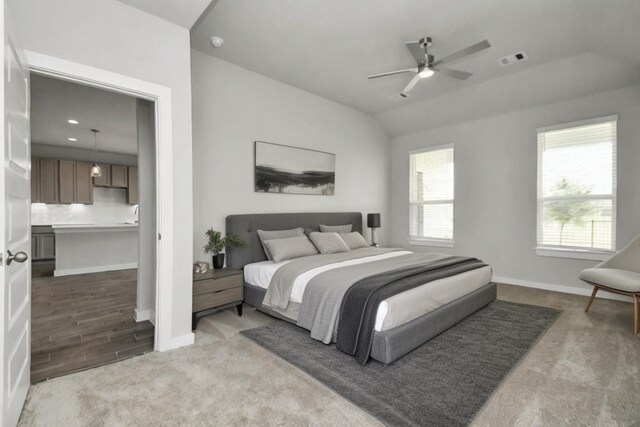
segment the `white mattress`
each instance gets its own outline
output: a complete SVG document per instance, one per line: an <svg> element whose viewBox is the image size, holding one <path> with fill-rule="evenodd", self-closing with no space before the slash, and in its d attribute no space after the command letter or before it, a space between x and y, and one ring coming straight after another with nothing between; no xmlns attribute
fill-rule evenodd
<svg viewBox="0 0 640 427"><path fill-rule="evenodd" d="M449 277L437 280L396 295L385 300L379 306L376 318L375 331L384 331L394 328L417 318L480 288L490 282L492 278L492 268L487 266ZM301 303L306 286L311 279L322 272L341 267L369 262L409 254L409 251L396 251L390 253L340 262L313 269L299 276L294 283L290 301L296 303ZM270 261L247 264L244 268L244 280L251 285L267 289L272 278L277 270L290 261L284 261L277 263Z"/></svg>

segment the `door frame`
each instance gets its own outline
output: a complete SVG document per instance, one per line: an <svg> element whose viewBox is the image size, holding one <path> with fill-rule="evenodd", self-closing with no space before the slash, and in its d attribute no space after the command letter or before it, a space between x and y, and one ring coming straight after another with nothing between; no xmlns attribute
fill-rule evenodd
<svg viewBox="0 0 640 427"><path fill-rule="evenodd" d="M156 351L169 350L178 346L172 340L173 250L173 147L172 124L172 96L170 88L97 68L27 50L25 53L30 71L39 74L111 91L152 101L155 107L156 148L156 230L158 238L156 245L155 340L154 347Z"/></svg>

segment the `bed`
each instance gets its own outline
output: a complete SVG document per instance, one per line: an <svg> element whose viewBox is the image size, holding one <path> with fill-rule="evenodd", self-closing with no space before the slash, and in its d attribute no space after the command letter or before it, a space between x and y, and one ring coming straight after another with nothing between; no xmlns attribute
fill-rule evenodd
<svg viewBox="0 0 640 427"><path fill-rule="evenodd" d="M321 255L277 262L268 261L256 230L282 230L302 227L306 235L318 229L319 224L334 225L353 224L353 230L362 233L362 217L360 212L323 213L257 214L227 216L226 232L237 234L248 244L243 248L229 248L227 255L229 268L244 270L244 302L261 311L309 330L311 337L327 343L336 342L339 349L347 341L337 335L338 323L315 322L315 317L323 317L314 312L309 321L310 304L321 304L313 302L320 282L332 279L336 287L351 288L344 272L365 271L385 270L400 271L400 265L408 268L406 262L411 261L413 269L419 268L423 276L416 275L418 282L410 289L384 298L370 315L372 332L370 341L364 343L368 348L366 356L360 356L359 363L364 364L369 357L385 364L391 363L496 299L496 286L491 281L491 268L476 260L433 254L415 254L402 250L366 248L355 249L348 255ZM434 276L433 269L423 267L419 261L424 258L451 269L450 275ZM285 304L279 305L273 289L281 282L286 283L290 291L285 297ZM351 310L345 309L343 300L342 314L338 316L344 324L348 323ZM338 295L335 300L328 299L337 312L341 301ZM430 277L427 284L420 282L421 277Z"/></svg>

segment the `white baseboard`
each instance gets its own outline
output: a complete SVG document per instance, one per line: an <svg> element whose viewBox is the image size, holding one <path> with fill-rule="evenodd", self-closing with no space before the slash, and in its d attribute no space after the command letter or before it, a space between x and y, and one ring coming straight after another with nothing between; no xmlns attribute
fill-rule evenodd
<svg viewBox="0 0 640 427"><path fill-rule="evenodd" d="M145 310L141 310L135 309L134 312L134 318L136 322L139 322L149 320L155 327L155 311L150 309Z"/></svg>
<svg viewBox="0 0 640 427"><path fill-rule="evenodd" d="M130 263L126 264L117 264L105 266L86 267L82 268L70 269L56 269L54 272L54 276L57 277L82 274L112 271L131 269L134 269L138 267L138 263Z"/></svg>
<svg viewBox="0 0 640 427"><path fill-rule="evenodd" d="M173 338L161 348L158 348L157 351L161 352L176 349L180 347L188 346L194 344L195 340L195 333L188 333L188 334L181 336Z"/></svg>
<svg viewBox="0 0 640 427"><path fill-rule="evenodd" d="M498 283L502 283L519 286L558 292L586 296L590 296L592 292L593 287L585 288L580 288L571 286L550 284L536 282L524 280L502 277L498 276L494 276L492 281ZM632 298L626 296L604 291L601 291L597 294L597 298L607 299L628 302L633 302Z"/></svg>

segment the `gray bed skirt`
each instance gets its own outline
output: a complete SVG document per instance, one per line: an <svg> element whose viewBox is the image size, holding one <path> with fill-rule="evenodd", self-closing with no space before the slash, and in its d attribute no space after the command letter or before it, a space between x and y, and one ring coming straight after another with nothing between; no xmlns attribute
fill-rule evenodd
<svg viewBox="0 0 640 427"><path fill-rule="evenodd" d="M489 283L481 288L405 324L389 330L380 332L374 332L371 355L372 358L384 364L389 364L423 344L487 305L496 299L497 291L495 283ZM244 302L267 314L292 323L292 321L262 306L266 289L254 286L244 282Z"/></svg>

